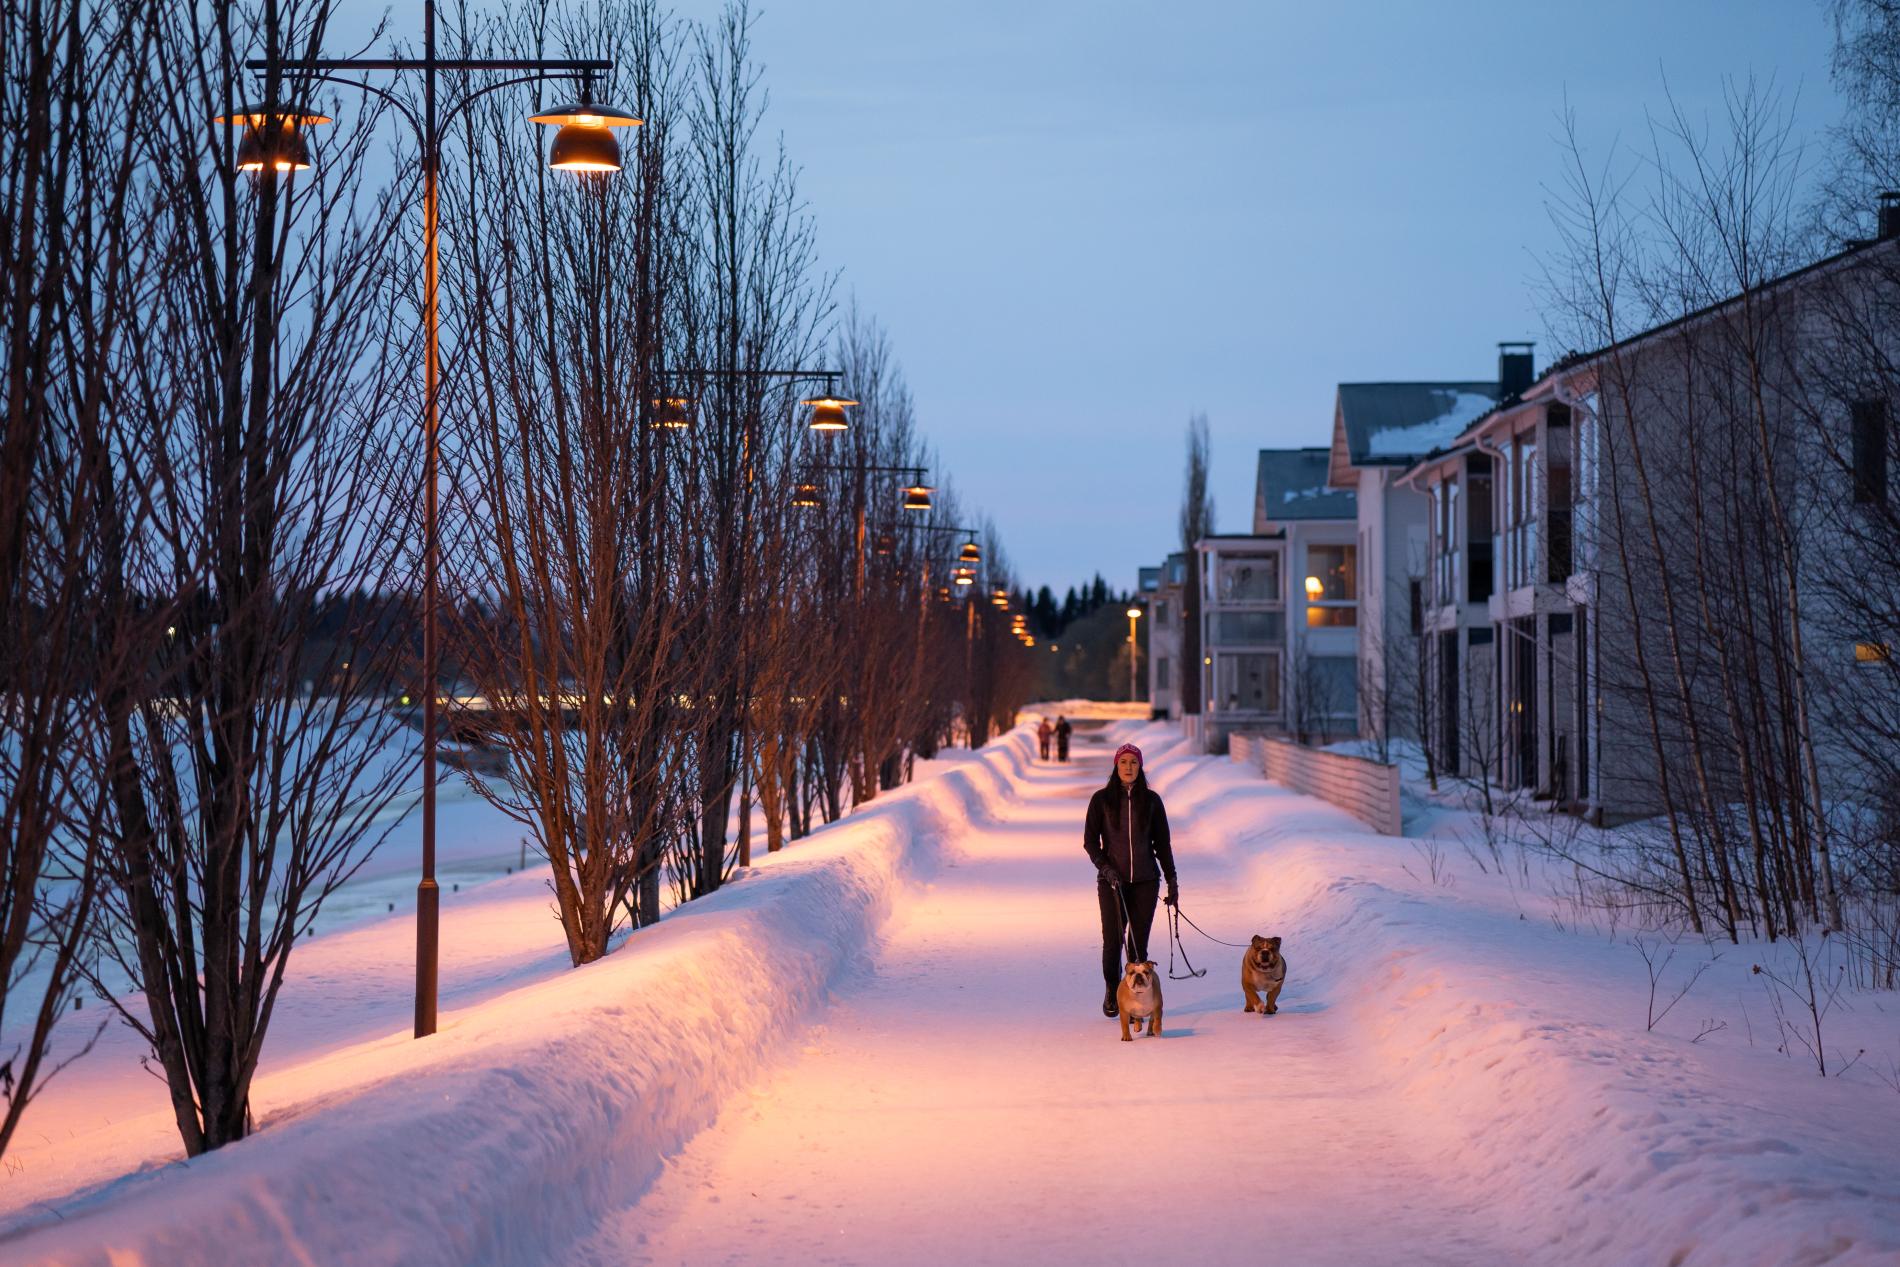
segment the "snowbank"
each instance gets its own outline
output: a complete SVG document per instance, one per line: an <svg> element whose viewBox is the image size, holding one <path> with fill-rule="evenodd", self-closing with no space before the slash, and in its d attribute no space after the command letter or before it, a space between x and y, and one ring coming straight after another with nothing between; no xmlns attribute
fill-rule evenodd
<svg viewBox="0 0 1900 1267"><path fill-rule="evenodd" d="M1452 857L1431 863L1432 843L1374 836L1339 810L1262 783L1255 774L1216 758L1164 772L1171 815L1201 834L1225 834L1251 855L1249 890L1265 895L1260 932L1282 935L1292 968L1288 996L1344 1011L1361 1040L1357 1072L1378 1081L1403 1108L1390 1127L1472 1203L1472 1218L1497 1217L1535 1263L1778 1264L1900 1263L1900 1097L1874 1077L1820 1079L1802 1053L1779 1052L1765 1004L1756 1008L1748 1037L1748 965L1787 950L1761 946L1725 949L1665 1025L1646 1026L1647 971L1630 941L1556 925L1541 899L1480 870L1447 841ZM1900 1018L1872 996L1859 1015L1834 1018L1846 1048L1900 1050ZM1663 985L1663 1004L1709 952L1698 942L1684 944ZM1734 1023L1705 1042L1698 1031L1731 1013Z"/></svg>
<svg viewBox="0 0 1900 1267"><path fill-rule="evenodd" d="M558 1247L598 1214L648 1184L666 1156L716 1116L723 1097L755 1076L765 1058L826 1002L830 987L868 950L899 886L928 876L951 831L985 821L1012 796L1034 740L1019 727L961 765L893 794L749 870L722 892L685 907L596 965L558 972L446 1015L439 1036L423 1044L391 1039L356 1045L282 1076L272 1096L289 1107L268 1114L253 1138L200 1159L125 1178L65 1211L65 1221L0 1242L0 1258L10 1264L385 1263L478 1263L559 1259Z"/></svg>

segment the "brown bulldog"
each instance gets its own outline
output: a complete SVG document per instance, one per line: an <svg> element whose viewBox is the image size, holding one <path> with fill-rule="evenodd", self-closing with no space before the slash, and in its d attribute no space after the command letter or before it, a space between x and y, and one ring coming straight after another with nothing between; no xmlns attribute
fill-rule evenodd
<svg viewBox="0 0 1900 1267"><path fill-rule="evenodd" d="M1283 987L1287 965L1280 953L1281 937L1252 936L1250 945L1243 958L1241 981L1246 1001L1245 1011L1271 1015L1277 1012L1277 998ZM1264 1003L1259 995L1265 993Z"/></svg>
<svg viewBox="0 0 1900 1267"><path fill-rule="evenodd" d="M1163 1003L1155 964L1152 960L1127 963L1123 978L1117 989L1117 997L1122 1041L1131 1041L1130 1020L1134 1018L1138 1031L1140 1020L1145 1017L1148 1022L1147 1035L1156 1036L1161 1034Z"/></svg>

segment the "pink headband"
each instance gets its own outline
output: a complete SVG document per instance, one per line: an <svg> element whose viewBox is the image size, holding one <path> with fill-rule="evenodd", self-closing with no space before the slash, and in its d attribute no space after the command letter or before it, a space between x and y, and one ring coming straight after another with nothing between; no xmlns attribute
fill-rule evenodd
<svg viewBox="0 0 1900 1267"><path fill-rule="evenodd" d="M1136 758L1139 766L1143 761L1141 750L1135 745L1131 743L1124 743L1115 752L1113 760L1116 764L1124 753L1133 754Z"/></svg>

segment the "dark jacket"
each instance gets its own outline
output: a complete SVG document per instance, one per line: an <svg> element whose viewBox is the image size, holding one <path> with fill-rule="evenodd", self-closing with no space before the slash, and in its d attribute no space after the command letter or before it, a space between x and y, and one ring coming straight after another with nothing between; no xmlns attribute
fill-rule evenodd
<svg viewBox="0 0 1900 1267"><path fill-rule="evenodd" d="M1093 793L1085 818L1084 847L1092 862L1098 865L1107 859L1126 883L1152 882L1163 875L1172 886L1176 877L1168 822L1162 800L1148 785L1143 772L1130 787L1124 787L1117 775L1111 774L1108 785Z"/></svg>

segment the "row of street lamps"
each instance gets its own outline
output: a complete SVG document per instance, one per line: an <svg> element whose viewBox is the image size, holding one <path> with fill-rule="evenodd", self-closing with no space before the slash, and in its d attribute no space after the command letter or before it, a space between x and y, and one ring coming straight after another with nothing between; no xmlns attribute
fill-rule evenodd
<svg viewBox="0 0 1900 1267"><path fill-rule="evenodd" d="M352 87L386 102L410 125L419 145L423 183L424 467L422 482L424 550L423 639L422 872L417 891L417 944L414 1032L419 1039L436 1031L439 987L439 888L436 878L439 641L438 632L440 538L438 516L440 374L439 241L439 163L447 128L478 99L506 87L562 80L579 80L579 101L528 116L531 122L556 128L548 158L550 169L600 177L619 171L623 165L615 130L642 126L643 119L595 99L595 78L614 70L614 61L603 59L477 59L441 57L437 52L435 0L424 0L423 56L396 58L270 58L247 61L247 68L273 83L290 83L292 99L305 100L318 82ZM314 165L306 132L333 120L300 105L239 105L212 120L238 132L233 167L267 180L308 170ZM846 409L858 403L836 392L837 371L698 369L682 371L684 377L751 377L824 382L823 390L801 401L813 432L840 432L850 427ZM423 91L420 110L389 90L353 77L366 72L420 73ZM474 89L443 107L438 96L443 73L505 73L507 77ZM655 427L691 427L693 398L667 393L653 403ZM905 509L929 510L929 490L920 481L905 490Z"/></svg>

